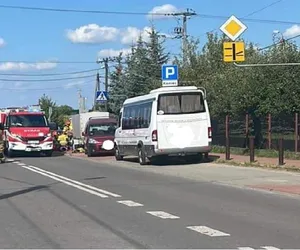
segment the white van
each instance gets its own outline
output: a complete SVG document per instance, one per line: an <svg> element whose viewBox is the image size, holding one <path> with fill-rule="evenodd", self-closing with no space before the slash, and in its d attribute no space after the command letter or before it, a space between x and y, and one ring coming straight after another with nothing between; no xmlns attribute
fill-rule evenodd
<svg viewBox="0 0 300 250"><path fill-rule="evenodd" d="M119 115L119 126L116 130L115 135L115 156L117 161L122 160L124 156L138 156L140 165L145 165L148 159L151 161L160 157L175 156L188 156L189 159L194 158L201 160L203 153L211 152L212 133L210 115L208 105L206 99L206 90L193 86L179 86L177 87L163 87L153 90L149 94L128 99L124 102Z"/></svg>

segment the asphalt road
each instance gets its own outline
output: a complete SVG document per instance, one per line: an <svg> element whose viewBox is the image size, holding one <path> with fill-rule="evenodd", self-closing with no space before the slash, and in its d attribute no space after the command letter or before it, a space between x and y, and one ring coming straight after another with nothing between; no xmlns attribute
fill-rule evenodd
<svg viewBox="0 0 300 250"><path fill-rule="evenodd" d="M172 176L166 176L118 166L114 166L63 156L64 157L17 158L12 162L0 165L0 216L1 220L0 235L0 248L143 248L186 248L215 249L219 248L234 249L294 249L300 247L300 200L279 195L221 185L202 181L195 181Z"/></svg>

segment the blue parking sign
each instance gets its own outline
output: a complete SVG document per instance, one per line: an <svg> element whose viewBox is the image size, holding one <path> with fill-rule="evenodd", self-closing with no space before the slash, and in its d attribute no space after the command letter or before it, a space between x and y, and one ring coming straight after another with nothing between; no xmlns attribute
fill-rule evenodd
<svg viewBox="0 0 300 250"><path fill-rule="evenodd" d="M177 86L178 84L178 66L176 65L162 65L161 76L162 74L162 85L165 86Z"/></svg>

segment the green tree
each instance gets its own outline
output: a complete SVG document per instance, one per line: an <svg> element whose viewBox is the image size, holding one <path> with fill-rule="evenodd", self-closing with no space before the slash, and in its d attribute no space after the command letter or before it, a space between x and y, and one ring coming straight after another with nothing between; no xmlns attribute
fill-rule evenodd
<svg viewBox="0 0 300 250"><path fill-rule="evenodd" d="M49 118L49 108L53 108L52 109L51 121L56 122L62 128L67 117L70 117L74 112L73 108L67 105L62 105L58 106L55 101L52 100L52 98L44 94L43 96L39 98L39 106L40 104L42 110L44 111L47 118Z"/></svg>
<svg viewBox="0 0 300 250"><path fill-rule="evenodd" d="M55 101L54 101L48 96L44 94L43 95L43 96L39 98L38 102L41 108L45 113L47 118L49 117L49 108L55 109L54 108L57 106Z"/></svg>
<svg viewBox="0 0 300 250"><path fill-rule="evenodd" d="M147 55L149 59L150 66L149 85L152 90L161 86L161 66L166 63L168 62L170 54L165 52L164 43L164 41L160 39L160 34L159 36L158 30L157 32L153 26L149 34L149 42L146 43Z"/></svg>
<svg viewBox="0 0 300 250"><path fill-rule="evenodd" d="M53 119L54 117L53 121L55 121L57 123L59 127L63 127L66 120L67 119L73 114L73 108L67 105L62 105L55 108L53 114L54 112Z"/></svg>
<svg viewBox="0 0 300 250"><path fill-rule="evenodd" d="M117 58L117 66L116 64L115 69L110 75L109 96L109 111L115 114L118 114L123 103L126 99L128 95L126 85L126 77L124 76L123 67L122 60L123 62L123 56L121 52L120 54Z"/></svg>
<svg viewBox="0 0 300 250"><path fill-rule="evenodd" d="M126 85L125 90L129 98L136 96L141 95L148 93L151 88L149 85L150 81L149 77L151 77L151 63L148 57L148 53L147 48L141 36L140 36L135 47L133 47L132 54L127 57L125 62L127 67L126 66L125 77Z"/></svg>

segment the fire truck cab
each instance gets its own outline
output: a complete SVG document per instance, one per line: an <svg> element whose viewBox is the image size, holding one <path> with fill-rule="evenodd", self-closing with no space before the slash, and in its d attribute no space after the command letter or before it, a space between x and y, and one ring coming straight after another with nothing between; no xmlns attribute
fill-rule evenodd
<svg viewBox="0 0 300 250"><path fill-rule="evenodd" d="M49 123L44 113L38 108L26 107L28 108L7 108L0 111L0 129L4 129L3 138L5 147L5 151L8 157L13 157L16 153L37 152L43 153L47 156L51 156L53 151L53 138L51 134L51 130L57 130L57 124L53 123Z"/></svg>

